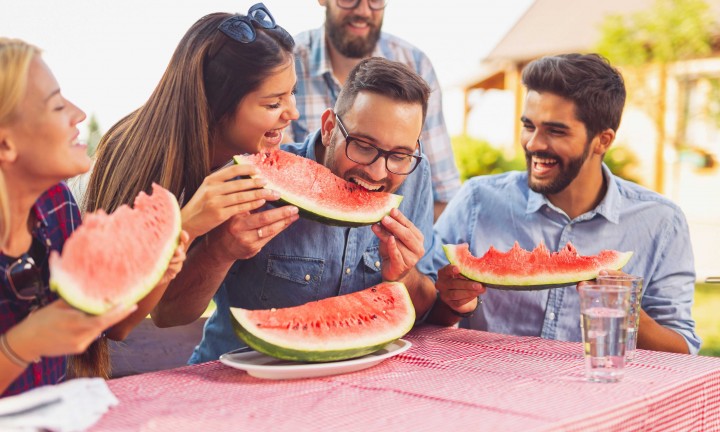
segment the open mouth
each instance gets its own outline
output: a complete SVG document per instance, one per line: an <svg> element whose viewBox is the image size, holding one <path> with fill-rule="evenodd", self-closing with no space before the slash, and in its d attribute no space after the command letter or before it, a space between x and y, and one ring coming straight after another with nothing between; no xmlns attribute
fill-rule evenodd
<svg viewBox="0 0 720 432"><path fill-rule="evenodd" d="M557 166L559 162L556 158L543 157L533 156L531 160L532 168L533 172L541 175L547 173Z"/></svg>
<svg viewBox="0 0 720 432"><path fill-rule="evenodd" d="M360 179L355 177L352 177L348 180L351 182L358 185L371 192L382 192L386 186L382 185L374 185L366 182Z"/></svg>

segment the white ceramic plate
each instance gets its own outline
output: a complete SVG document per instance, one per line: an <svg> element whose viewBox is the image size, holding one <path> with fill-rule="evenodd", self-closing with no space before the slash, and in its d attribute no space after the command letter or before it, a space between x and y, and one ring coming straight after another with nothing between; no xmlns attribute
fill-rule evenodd
<svg viewBox="0 0 720 432"><path fill-rule="evenodd" d="M402 339L398 339L375 352L362 357L341 361L322 363L310 363L296 362L277 359L252 350L244 349L229 352L220 356L219 360L224 364L237 369L245 370L249 375L259 378L279 380L288 379L311 378L353 372L374 366L386 359L404 352L411 347L411 343Z"/></svg>

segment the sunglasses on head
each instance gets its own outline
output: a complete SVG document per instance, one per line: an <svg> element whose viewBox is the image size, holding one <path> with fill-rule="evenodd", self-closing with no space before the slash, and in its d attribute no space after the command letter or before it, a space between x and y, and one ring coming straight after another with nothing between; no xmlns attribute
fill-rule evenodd
<svg viewBox="0 0 720 432"><path fill-rule="evenodd" d="M47 254L46 250L35 238L30 251L25 253L6 268L6 276L10 287L16 298L20 300L33 302L37 306L42 306L47 302L43 292L45 287L41 265L42 265Z"/></svg>
<svg viewBox="0 0 720 432"><path fill-rule="evenodd" d="M218 27L218 31L228 37L216 37L208 52L208 56L211 58L217 54L228 38L241 43L251 43L256 39L257 35L256 26L266 29L274 29L277 25L272 15L263 3L257 3L249 8L246 16L234 15L224 20Z"/></svg>

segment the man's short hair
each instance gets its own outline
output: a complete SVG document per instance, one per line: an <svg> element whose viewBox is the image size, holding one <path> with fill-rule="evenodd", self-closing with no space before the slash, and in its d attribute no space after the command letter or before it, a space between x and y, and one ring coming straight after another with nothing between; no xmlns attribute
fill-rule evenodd
<svg viewBox="0 0 720 432"><path fill-rule="evenodd" d="M588 141L606 129L618 130L626 97L624 81L620 72L609 63L607 59L597 54L583 54L573 53L561 55L543 57L528 64L522 72L522 82L529 91L546 92L558 95L573 102L576 107L576 116L586 127Z"/></svg>
<svg viewBox="0 0 720 432"><path fill-rule="evenodd" d="M422 118L424 123L427 110L430 88L423 78L410 69L407 65L397 62L378 57L370 57L363 60L352 69L339 95L334 109L337 114L341 116L348 112L352 107L357 96L361 92L370 92L388 97L396 101L422 104Z"/></svg>

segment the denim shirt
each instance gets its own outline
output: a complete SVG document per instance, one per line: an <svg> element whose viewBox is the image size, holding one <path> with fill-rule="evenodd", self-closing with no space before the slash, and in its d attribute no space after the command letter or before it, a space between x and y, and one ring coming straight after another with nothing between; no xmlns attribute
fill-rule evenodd
<svg viewBox="0 0 720 432"><path fill-rule="evenodd" d="M268 243L255 257L235 262L214 297L217 309L206 323L202 340L188 363L196 363L218 359L221 354L245 346L233 330L229 307L239 307L252 310L290 307L326 298L355 292L382 282L378 239L368 226L353 228L329 226L301 217ZM418 168L409 175L396 193L404 197L399 209L424 235L426 253L417 264L418 271L435 279L432 265L433 237L433 205L428 161L423 159ZM281 146L285 150L315 160L314 144L319 137L319 131L308 136L304 143Z"/></svg>
<svg viewBox="0 0 720 432"><path fill-rule="evenodd" d="M469 243L471 254L481 257L491 245L502 252L510 249L516 240L524 248L530 250L543 241L550 251L558 251L571 241L580 255L593 255L604 249L635 252L622 271L644 277L642 309L658 323L679 333L685 338L691 353L697 353L700 343L691 314L695 281L694 262L687 222L678 206L656 193L612 175L604 164L603 171L608 187L606 195L596 208L573 219L548 201L546 197L529 189L526 172L514 172L491 176L478 177L468 180L443 213L435 226L438 246L433 259L437 270L449 262L439 245ZM508 334L538 336L545 338L572 341L581 341L579 299L575 285L569 287L534 291L507 291L488 289L478 310L470 319L463 320L460 326Z"/></svg>

